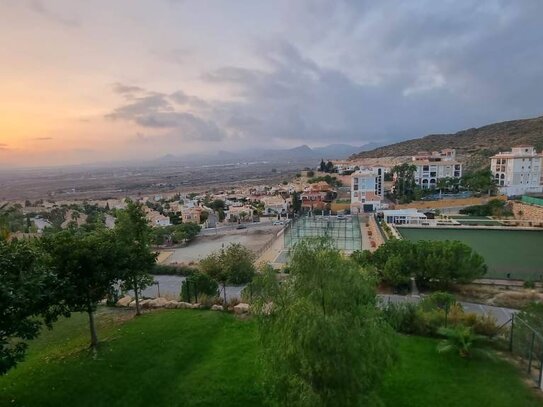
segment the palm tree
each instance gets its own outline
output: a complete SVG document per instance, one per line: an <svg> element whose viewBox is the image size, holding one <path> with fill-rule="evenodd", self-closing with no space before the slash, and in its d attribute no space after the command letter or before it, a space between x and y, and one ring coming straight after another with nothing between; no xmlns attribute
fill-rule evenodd
<svg viewBox="0 0 543 407"><path fill-rule="evenodd" d="M472 356L475 352L489 357L493 357L491 353L481 347L487 339L485 336L479 335L474 333L471 327L469 327L460 325L455 327L441 327L438 331L439 334L445 337L438 345L437 348L438 352L441 353L453 351L457 351L460 356L464 358Z"/></svg>

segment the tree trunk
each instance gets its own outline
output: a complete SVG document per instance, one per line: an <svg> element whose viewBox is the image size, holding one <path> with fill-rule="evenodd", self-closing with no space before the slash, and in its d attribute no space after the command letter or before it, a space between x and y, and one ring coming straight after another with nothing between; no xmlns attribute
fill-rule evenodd
<svg viewBox="0 0 543 407"><path fill-rule="evenodd" d="M138 287L137 279L134 276L134 283L133 285L135 297L136 307L136 316L142 315L141 314L140 308L139 304Z"/></svg>
<svg viewBox="0 0 543 407"><path fill-rule="evenodd" d="M98 344L98 339L96 331L95 323L94 318L94 314L91 306L89 304L88 309L89 323L91 339L90 347L92 348L96 348Z"/></svg>
<svg viewBox="0 0 543 407"><path fill-rule="evenodd" d="M223 291L224 303L225 308L227 304L226 292L225 283L226 282L223 282Z"/></svg>

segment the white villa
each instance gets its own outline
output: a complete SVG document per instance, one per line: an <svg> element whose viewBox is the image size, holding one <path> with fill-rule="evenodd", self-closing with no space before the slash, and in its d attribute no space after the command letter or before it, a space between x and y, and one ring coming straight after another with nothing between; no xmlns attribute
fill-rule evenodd
<svg viewBox="0 0 543 407"><path fill-rule="evenodd" d="M509 152L501 152L491 157L491 170L501 193L510 196L522 195L528 193L536 193L543 192L543 174L542 170L543 158L543 153L538 154L533 146L522 145L515 147Z"/></svg>
<svg viewBox="0 0 543 407"><path fill-rule="evenodd" d="M416 166L415 179L417 185L424 189L435 188L439 180L443 178L460 178L462 175L462 164L456 160L456 151L453 149L445 149L439 152L435 151L431 153L422 152L412 157L412 164Z"/></svg>

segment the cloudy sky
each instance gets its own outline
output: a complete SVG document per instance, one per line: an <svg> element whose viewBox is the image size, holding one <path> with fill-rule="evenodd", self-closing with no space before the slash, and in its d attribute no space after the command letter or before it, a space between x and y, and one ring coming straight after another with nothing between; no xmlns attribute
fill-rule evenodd
<svg viewBox="0 0 543 407"><path fill-rule="evenodd" d="M163 0L0 0L0 165L29 165L60 164L159 157L164 154L243 149L259 146L287 147L305 144L314 146L343 142L357 145L377 141L393 141L439 132L451 132L492 122L543 115L543 0L414 0L410 1L232 0L217 1Z"/></svg>

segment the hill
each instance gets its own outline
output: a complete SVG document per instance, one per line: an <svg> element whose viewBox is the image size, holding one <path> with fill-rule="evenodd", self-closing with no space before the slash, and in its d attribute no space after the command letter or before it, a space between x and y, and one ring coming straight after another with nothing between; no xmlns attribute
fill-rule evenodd
<svg viewBox="0 0 543 407"><path fill-rule="evenodd" d="M488 125L478 128L472 128L452 134L433 134L420 138L408 140L352 155L350 159L393 157L410 156L422 151L433 151L448 148L456 148L459 159L465 162L467 167L471 169L481 168L488 165L488 158L498 152L507 150L516 145L527 144L535 146L539 151L543 149L543 116L535 118L507 121Z"/></svg>

